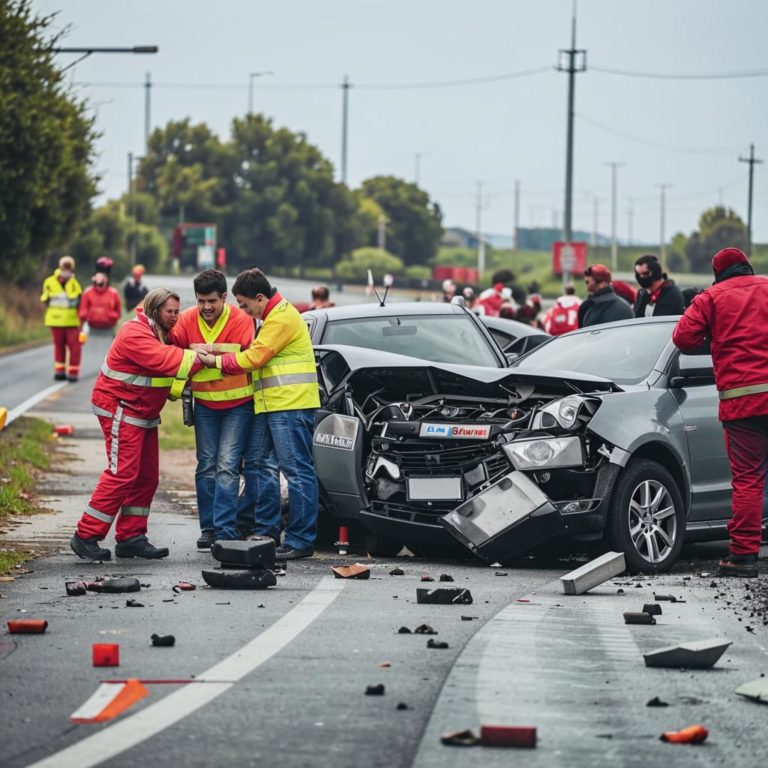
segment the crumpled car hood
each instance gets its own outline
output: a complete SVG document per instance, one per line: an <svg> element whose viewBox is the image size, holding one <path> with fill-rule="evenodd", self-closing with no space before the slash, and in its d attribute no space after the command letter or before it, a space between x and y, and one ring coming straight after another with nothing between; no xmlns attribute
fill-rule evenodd
<svg viewBox="0 0 768 768"><path fill-rule="evenodd" d="M340 345L323 345L315 348L321 357L321 367L329 380L328 384L334 389L340 384L350 384L353 388L384 387L390 395L421 393L422 397L435 394L450 395L471 395L477 397L510 397L514 400L524 400L535 392L551 396L620 391L620 387L608 379L569 371L550 370L493 368L458 364L444 364L363 348Z"/></svg>

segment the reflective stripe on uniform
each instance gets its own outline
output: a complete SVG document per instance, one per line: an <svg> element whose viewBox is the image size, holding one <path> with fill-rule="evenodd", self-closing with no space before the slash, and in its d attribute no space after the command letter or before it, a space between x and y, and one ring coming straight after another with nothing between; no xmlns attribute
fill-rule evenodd
<svg viewBox="0 0 768 768"><path fill-rule="evenodd" d="M131 385L145 387L167 387L172 385L175 380L171 377L160 377L156 378L135 374L121 372L111 369L104 363L101 368L102 374L109 378Z"/></svg>
<svg viewBox="0 0 768 768"><path fill-rule="evenodd" d="M188 376L197 356L195 352L191 350L184 350L183 355L182 362L170 386L169 399L176 400L180 397L185 386Z"/></svg>
<svg viewBox="0 0 768 768"><path fill-rule="evenodd" d="M217 391L201 390L193 390L192 394L195 399L210 401L224 402L234 400L251 397L254 391L253 386L249 386L237 389L232 389Z"/></svg>
<svg viewBox="0 0 768 768"><path fill-rule="evenodd" d="M106 523L111 524L113 521L115 516L99 511L95 509L90 506L86 506L86 514L94 518Z"/></svg>
<svg viewBox="0 0 768 768"><path fill-rule="evenodd" d="M287 374L275 375L264 378L258 379L254 383L254 389L258 390L273 387L290 385L295 384L308 384L317 383L317 373L297 373L295 374Z"/></svg>
<svg viewBox="0 0 768 768"><path fill-rule="evenodd" d="M719 391L719 399L724 400L732 399L748 395L768 392L768 383L761 384L749 385L740 387Z"/></svg>
<svg viewBox="0 0 768 768"><path fill-rule="evenodd" d="M109 469L113 475L117 475L118 463L119 435L119 429L120 421L123 415L123 407L119 406L112 421L111 434L111 447L109 463Z"/></svg>
<svg viewBox="0 0 768 768"><path fill-rule="evenodd" d="M143 428L154 428L160 424L160 418L154 419L143 419L122 414L120 419L131 425ZM113 419L117 416L106 410L92 404L92 412L98 416L102 416Z"/></svg>
<svg viewBox="0 0 768 768"><path fill-rule="evenodd" d="M150 511L149 507L122 506L121 510L121 514L124 515L148 517Z"/></svg>

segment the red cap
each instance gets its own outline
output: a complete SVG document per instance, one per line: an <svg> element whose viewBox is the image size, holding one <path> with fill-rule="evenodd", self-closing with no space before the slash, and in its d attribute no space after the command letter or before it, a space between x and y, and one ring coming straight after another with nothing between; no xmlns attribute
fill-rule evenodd
<svg viewBox="0 0 768 768"><path fill-rule="evenodd" d="M717 275L730 267L741 263L746 264L750 263L745 253L737 248L730 247L721 250L713 256L712 265L713 272Z"/></svg>
<svg viewBox="0 0 768 768"><path fill-rule="evenodd" d="M612 276L610 270L605 266L601 264L596 264L588 267L585 271L585 276L590 276L599 282L610 283L612 280Z"/></svg>
<svg viewBox="0 0 768 768"><path fill-rule="evenodd" d="M493 289L498 293L502 293L501 292L504 288L505 287L503 283L499 282L493 285Z"/></svg>

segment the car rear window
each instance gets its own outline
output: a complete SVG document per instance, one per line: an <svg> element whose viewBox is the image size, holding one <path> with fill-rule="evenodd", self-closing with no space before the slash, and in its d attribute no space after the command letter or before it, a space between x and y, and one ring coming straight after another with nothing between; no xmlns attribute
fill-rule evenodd
<svg viewBox="0 0 768 768"><path fill-rule="evenodd" d="M435 362L456 363L494 367L500 367L500 362L494 353L489 342L471 318L465 315L431 315L376 318L357 318L327 322L321 344L341 344L406 355Z"/></svg>

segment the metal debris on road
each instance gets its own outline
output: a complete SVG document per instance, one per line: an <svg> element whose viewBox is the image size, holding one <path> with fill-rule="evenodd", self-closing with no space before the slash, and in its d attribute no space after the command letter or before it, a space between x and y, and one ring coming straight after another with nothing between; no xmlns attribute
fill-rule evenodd
<svg viewBox="0 0 768 768"><path fill-rule="evenodd" d="M477 616L473 616L463 615L460 617L462 622L463 621L470 621L475 620L480 618Z"/></svg>
<svg viewBox="0 0 768 768"><path fill-rule="evenodd" d="M332 566L331 570L336 578L353 579L370 579L370 569L361 563L354 563L356 564L345 566Z"/></svg>
<svg viewBox="0 0 768 768"><path fill-rule="evenodd" d="M508 572L496 571L494 575L498 577L504 577L508 576Z"/></svg>
<svg viewBox="0 0 768 768"><path fill-rule="evenodd" d="M202 576L207 585L215 588L230 589L265 589L277 583L275 574L271 570L265 569L235 570L223 569L202 570Z"/></svg>
<svg viewBox="0 0 768 768"><path fill-rule="evenodd" d="M144 604L140 603L137 601L133 599L128 599L126 602L126 607L138 608L142 608L145 607Z"/></svg>
<svg viewBox="0 0 768 768"><path fill-rule="evenodd" d="M437 588L435 589L417 589L417 603L422 604L441 604L445 605L456 604L473 604L473 599L469 589L457 588Z"/></svg>
<svg viewBox="0 0 768 768"><path fill-rule="evenodd" d="M646 707L668 707L669 705L668 703L662 700L657 696L655 696L646 703Z"/></svg>
<svg viewBox="0 0 768 768"><path fill-rule="evenodd" d="M451 575L447 574L441 574L438 580L441 582L454 582L454 578Z"/></svg>
<svg viewBox="0 0 768 768"><path fill-rule="evenodd" d="M480 742L478 737L470 728L458 731L448 732L441 735L440 740L442 744L450 746L477 746Z"/></svg>
<svg viewBox="0 0 768 768"><path fill-rule="evenodd" d="M47 620L27 619L7 620L8 632L11 634L41 634L45 632L48 626Z"/></svg>
<svg viewBox="0 0 768 768"><path fill-rule="evenodd" d="M446 642L442 641L437 641L433 639L428 639L426 647L432 649L448 649L450 645Z"/></svg>
<svg viewBox="0 0 768 768"><path fill-rule="evenodd" d="M436 635L439 633L430 626L426 624L422 624L415 628L414 632L415 634Z"/></svg>
<svg viewBox="0 0 768 768"><path fill-rule="evenodd" d="M654 599L658 602L663 602L682 603L686 602L686 601L676 597L674 595L658 594L654 594Z"/></svg>
<svg viewBox="0 0 768 768"><path fill-rule="evenodd" d="M504 726L494 725L482 725L480 731L480 743L482 746L505 747L516 747L535 748L537 741L537 727Z"/></svg>
<svg viewBox="0 0 768 768"><path fill-rule="evenodd" d="M404 570L398 567L395 567L389 571L389 575L392 576L401 576L405 574Z"/></svg>
<svg viewBox="0 0 768 768"><path fill-rule="evenodd" d="M681 743L698 744L702 743L707 739L709 732L703 725L693 725L678 731L665 732L660 736L660 740L670 743Z"/></svg>
<svg viewBox="0 0 768 768"><path fill-rule="evenodd" d="M741 685L735 691L736 694L760 703L768 704L768 678L761 677L757 679Z"/></svg>
<svg viewBox="0 0 768 768"><path fill-rule="evenodd" d="M624 612L623 616L625 624L640 625L655 625L656 623L655 618L647 612Z"/></svg>
<svg viewBox="0 0 768 768"><path fill-rule="evenodd" d="M694 642L661 648L644 655L645 663L648 667L684 668L698 669L711 668L733 642L716 638L708 640Z"/></svg>
<svg viewBox="0 0 768 768"><path fill-rule="evenodd" d="M175 636L171 635L160 636L156 634L151 634L151 645L154 647L173 647L175 644Z"/></svg>
<svg viewBox="0 0 768 768"><path fill-rule="evenodd" d="M622 573L626 570L624 553L608 552L560 578L564 593L570 595L580 595Z"/></svg>
<svg viewBox="0 0 768 768"><path fill-rule="evenodd" d="M652 603L653 604L644 604L642 611L654 616L658 615L662 615L662 608L660 605Z"/></svg>
<svg viewBox="0 0 768 768"><path fill-rule="evenodd" d="M365 691L365 695L370 696L382 696L385 692L385 688L384 684L378 684L376 685L368 685Z"/></svg>

